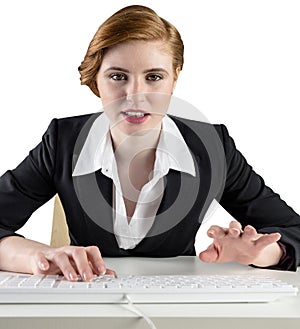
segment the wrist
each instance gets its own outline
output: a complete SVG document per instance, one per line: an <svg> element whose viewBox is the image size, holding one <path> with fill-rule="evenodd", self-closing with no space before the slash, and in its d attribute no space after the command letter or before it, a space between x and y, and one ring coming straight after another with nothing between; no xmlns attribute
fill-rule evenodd
<svg viewBox="0 0 300 329"><path fill-rule="evenodd" d="M41 243L35 241L29 240L19 236L10 236L5 238L1 239L0 248L0 269L8 271L17 272L32 273L34 266L35 259L38 252L46 253L51 247Z"/></svg>
<svg viewBox="0 0 300 329"><path fill-rule="evenodd" d="M284 253L283 249L281 248L279 243L278 242L274 242L263 249L258 257L256 257L252 263L252 265L260 267L268 267L277 265L280 261Z"/></svg>

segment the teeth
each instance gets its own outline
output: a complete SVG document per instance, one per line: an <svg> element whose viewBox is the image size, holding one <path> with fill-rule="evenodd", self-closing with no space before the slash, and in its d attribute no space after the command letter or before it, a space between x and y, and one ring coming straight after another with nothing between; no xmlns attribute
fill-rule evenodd
<svg viewBox="0 0 300 329"><path fill-rule="evenodd" d="M129 112L126 112L124 113L128 116L135 117L142 117L146 114L142 112L133 112L127 111Z"/></svg>

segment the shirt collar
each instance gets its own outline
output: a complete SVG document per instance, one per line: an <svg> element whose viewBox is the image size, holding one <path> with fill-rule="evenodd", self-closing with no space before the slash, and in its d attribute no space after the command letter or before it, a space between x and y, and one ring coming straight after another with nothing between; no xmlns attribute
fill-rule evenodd
<svg viewBox="0 0 300 329"><path fill-rule="evenodd" d="M178 128L174 122L169 116L164 116L162 123L162 130L157 148L156 155L156 162L155 167L159 166L160 170L163 170L165 174L171 169L188 173L195 177L195 168L193 159L191 154Z"/></svg>
<svg viewBox="0 0 300 329"><path fill-rule="evenodd" d="M79 176L91 173L101 169L103 169L107 171L106 175L110 176L109 173L112 169L112 165L114 162L113 150L109 130L109 120L104 112L94 122L90 130L79 156L73 172L71 176ZM154 171L157 170L162 171L164 175L171 169L177 170L195 176L195 168L193 158L178 128L172 119L166 115L162 121L162 129L156 153L156 158Z"/></svg>

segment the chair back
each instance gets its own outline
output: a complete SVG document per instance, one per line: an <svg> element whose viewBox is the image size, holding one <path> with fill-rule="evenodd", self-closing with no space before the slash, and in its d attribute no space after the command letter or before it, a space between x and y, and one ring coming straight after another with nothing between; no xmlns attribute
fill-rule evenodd
<svg viewBox="0 0 300 329"><path fill-rule="evenodd" d="M67 223L65 213L59 197L57 194L54 199L54 210L53 214L52 231L50 245L52 247L60 247L68 245L70 245L70 241Z"/></svg>

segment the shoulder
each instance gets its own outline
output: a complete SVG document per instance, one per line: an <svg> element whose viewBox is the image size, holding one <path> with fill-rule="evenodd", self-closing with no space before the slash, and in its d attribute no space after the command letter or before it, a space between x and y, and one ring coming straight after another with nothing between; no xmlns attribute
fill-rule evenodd
<svg viewBox="0 0 300 329"><path fill-rule="evenodd" d="M101 113L97 112L98 113L93 113L76 116L67 117L61 118L56 118L51 121L58 126L56 127L59 129L63 129L64 131L77 132L83 128L84 126L88 126L89 129L93 123L96 119Z"/></svg>
<svg viewBox="0 0 300 329"><path fill-rule="evenodd" d="M186 141L189 142L195 140L195 135L201 139L214 138L220 139L222 143L225 143L229 136L227 128L224 124L214 124L202 121L193 120L175 116L171 115L170 117L175 123Z"/></svg>
<svg viewBox="0 0 300 329"><path fill-rule="evenodd" d="M173 116L169 116L175 123L180 131L187 145L193 153L201 157L205 154L209 155L209 157L215 161L222 161L226 158L226 162L230 162L230 158L235 154L236 150L234 140L230 136L228 132L227 127L223 124L213 124L201 121L192 120Z"/></svg>
<svg viewBox="0 0 300 329"><path fill-rule="evenodd" d="M57 139L71 139L75 138L80 134L87 134L96 118L102 113L98 112L97 113L93 113L76 116L60 118L56 118L52 119L44 135L44 138L48 136Z"/></svg>
<svg viewBox="0 0 300 329"><path fill-rule="evenodd" d="M96 119L102 112L98 112L96 113L86 114L82 115L69 117L59 118L54 118L50 123L42 138L43 143L49 144L53 148L64 148L64 146L68 145L72 148L76 142L79 136L87 136L90 129L93 123Z"/></svg>

